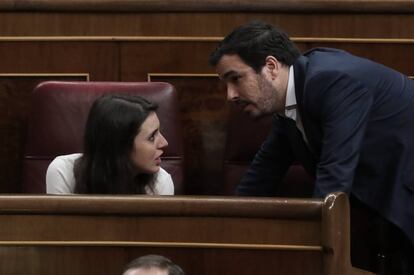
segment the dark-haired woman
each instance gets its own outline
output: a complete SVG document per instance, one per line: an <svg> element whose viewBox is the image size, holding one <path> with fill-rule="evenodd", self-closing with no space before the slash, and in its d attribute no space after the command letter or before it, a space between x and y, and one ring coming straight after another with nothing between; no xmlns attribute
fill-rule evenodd
<svg viewBox="0 0 414 275"><path fill-rule="evenodd" d="M160 131L160 123L156 114L157 105L138 96L118 95L107 94L97 99L92 106L86 123L84 139L84 152L56 157L48 167L46 178L47 193L52 194L141 194L174 195L174 186L170 175L160 167L163 150L168 143Z"/></svg>

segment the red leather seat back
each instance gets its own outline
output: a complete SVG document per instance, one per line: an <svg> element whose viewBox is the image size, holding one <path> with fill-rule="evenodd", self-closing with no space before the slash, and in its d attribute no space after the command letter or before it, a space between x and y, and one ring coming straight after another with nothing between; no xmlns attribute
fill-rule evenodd
<svg viewBox="0 0 414 275"><path fill-rule="evenodd" d="M266 138L270 131L272 118L270 115L259 118L254 118L245 113L236 106L232 105L230 111L224 161L224 180L225 184L223 190L224 194L230 195L234 194L236 188L244 173L247 169L261 145ZM300 164L295 163L289 169L283 181L278 188L278 196L308 197L312 195L313 189L313 178L311 178Z"/></svg>
<svg viewBox="0 0 414 275"><path fill-rule="evenodd" d="M57 155L61 155L82 152L83 135L85 125L89 110L95 99L106 93L112 93L138 95L157 103L159 107L157 113L161 123L161 131L168 141L169 145L164 152L162 159L162 167L171 174L175 184L176 194L181 194L183 190L183 152L180 122L178 115L178 104L176 91L173 86L167 83L147 82L45 82L38 85L34 90L31 96L31 111L28 122L27 136L23 163L22 186L23 192L30 193L45 193L45 175L48 165Z"/></svg>

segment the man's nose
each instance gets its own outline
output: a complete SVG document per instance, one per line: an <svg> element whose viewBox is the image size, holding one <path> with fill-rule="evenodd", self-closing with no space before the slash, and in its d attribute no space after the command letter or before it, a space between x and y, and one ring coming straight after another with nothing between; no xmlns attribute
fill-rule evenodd
<svg viewBox="0 0 414 275"><path fill-rule="evenodd" d="M237 101L239 99L239 95L235 88L231 85L227 85L227 100L230 101Z"/></svg>

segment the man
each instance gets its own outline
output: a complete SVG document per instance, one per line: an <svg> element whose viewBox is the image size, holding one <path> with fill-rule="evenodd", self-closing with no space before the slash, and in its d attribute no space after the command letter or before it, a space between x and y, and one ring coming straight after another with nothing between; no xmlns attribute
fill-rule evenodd
<svg viewBox="0 0 414 275"><path fill-rule="evenodd" d="M414 82L398 72L384 66L337 49L317 48L301 55L287 35L270 25L260 22L252 22L236 29L224 39L210 57L210 63L215 66L220 78L226 83L228 100L240 104L244 111L256 116L275 114L271 132L259 151L238 187L237 194L261 196L275 195L276 185L282 178L293 160L299 160L310 174L315 176L314 197L322 197L334 191L343 191L379 215L390 228L390 235L398 244L398 249L404 262L405 274L413 274L414 212Z"/></svg>
<svg viewBox="0 0 414 275"><path fill-rule="evenodd" d="M177 265L167 258L162 256L156 255L147 255L138 258L134 260L127 265L124 270L123 275L185 275L182 269Z"/></svg>

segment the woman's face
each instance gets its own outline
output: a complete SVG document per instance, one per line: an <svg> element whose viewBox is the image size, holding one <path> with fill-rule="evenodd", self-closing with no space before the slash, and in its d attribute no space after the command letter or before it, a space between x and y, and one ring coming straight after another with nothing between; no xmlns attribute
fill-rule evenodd
<svg viewBox="0 0 414 275"><path fill-rule="evenodd" d="M130 155L132 163L135 167L138 173L155 173L159 171L161 161L160 157L163 153L163 148L168 147L168 143L164 137L159 131L160 123L158 118L155 112L151 112L146 119L142 124L139 132L135 137L131 155Z"/></svg>

